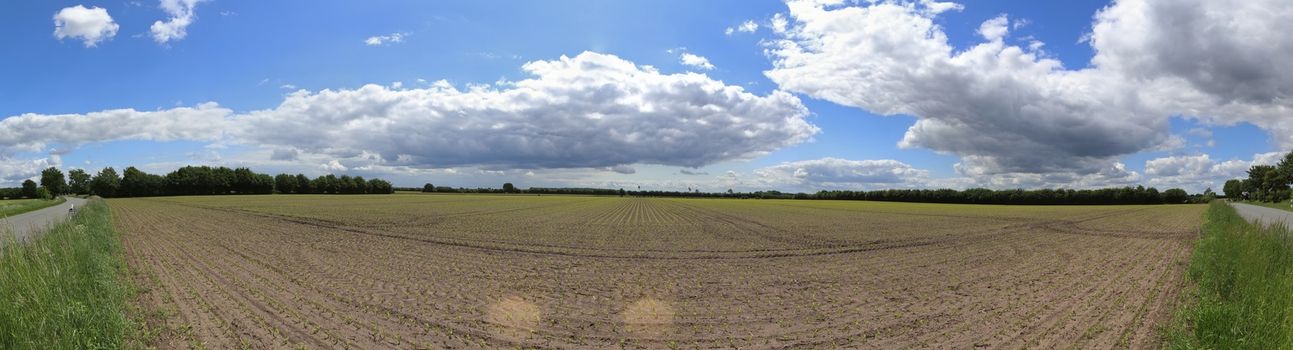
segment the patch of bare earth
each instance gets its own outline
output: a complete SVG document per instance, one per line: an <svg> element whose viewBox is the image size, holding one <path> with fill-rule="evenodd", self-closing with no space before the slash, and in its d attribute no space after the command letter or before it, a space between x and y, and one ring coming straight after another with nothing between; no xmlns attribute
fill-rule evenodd
<svg viewBox="0 0 1293 350"><path fill-rule="evenodd" d="M275 209L252 209L160 199L111 200L137 282L147 287L140 303L169 314L158 347L460 348L527 347L574 348L963 348L1150 347L1158 342L1157 328L1169 318L1202 211L1202 206L1067 207L1039 213L981 211L979 207L740 201L604 198L513 203L506 199L465 207L414 206L385 220L335 215L325 218ZM343 206L343 197L309 198L323 207ZM271 200L298 201L289 195Z"/></svg>

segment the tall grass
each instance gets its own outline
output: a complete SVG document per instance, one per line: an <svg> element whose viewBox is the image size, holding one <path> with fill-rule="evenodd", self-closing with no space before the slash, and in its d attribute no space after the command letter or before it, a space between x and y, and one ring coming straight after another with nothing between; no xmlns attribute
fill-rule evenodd
<svg viewBox="0 0 1293 350"><path fill-rule="evenodd" d="M0 250L0 349L88 349L121 348L131 322L126 315L130 289L119 239L113 227L110 211L102 200L95 199L67 221L52 228L48 232L23 242L17 242L12 233L4 233L4 246Z"/></svg>
<svg viewBox="0 0 1293 350"><path fill-rule="evenodd" d="M0 217L12 216L29 212L60 204L65 202L65 198L60 197L53 199L14 200L6 201L0 201ZM3 203L5 202L13 202L14 204Z"/></svg>
<svg viewBox="0 0 1293 350"><path fill-rule="evenodd" d="M1189 277L1197 286L1195 291L1187 295L1188 300L1178 311L1174 324L1167 334L1169 346L1178 349L1293 349L1293 235L1288 228L1280 226L1264 227L1247 222L1226 204L1214 202L1209 208L1201 239L1197 242L1189 270Z"/></svg>

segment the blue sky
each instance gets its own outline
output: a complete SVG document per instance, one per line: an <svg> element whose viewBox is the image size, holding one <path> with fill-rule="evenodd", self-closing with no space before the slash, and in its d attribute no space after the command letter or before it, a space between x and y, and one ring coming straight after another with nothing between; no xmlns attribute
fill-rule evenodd
<svg viewBox="0 0 1293 350"><path fill-rule="evenodd" d="M0 82L0 122L0 171L0 186L16 184L45 166L97 168L135 166L161 173L182 164L249 166L261 171L319 174L333 172L390 178L398 185L496 186L507 180L525 186L573 186L813 191L817 190L925 187L1096 187L1141 184L1202 190L1284 149L1288 137L1277 112L1289 98L1247 99L1189 79L1199 73L1163 57L1158 68L1113 69L1124 64L1092 64L1098 54L1120 63L1119 38L1092 33L1102 9L1111 17L1125 15L1117 2L971 1L947 10L929 2L802 4L800 11L782 1L493 1L489 2L140 0L136 1L11 1L0 5ZM580 109L590 94L572 94L564 104L518 107L501 121L491 120L492 106L422 110L414 107L451 99L417 94L443 81L470 99L472 85L486 85L498 93L515 89L513 83L539 77L526 63L560 61L564 55L576 62L561 72L597 76L581 66L624 62L665 82L634 88L639 78L589 78L589 85L616 85L632 100L653 106L730 100L719 95L659 97L650 93L700 74L707 85L740 88L748 96L711 114L661 120L659 114L632 114L593 127L575 119L619 109ZM913 74L888 75L925 64L872 58L907 57L906 48L840 46L773 52L787 42L806 47L815 41L848 40L867 42L900 22L919 25L926 19L945 38L913 37L897 45L946 44L952 52L911 51L948 62L949 72L966 80L958 88L938 89ZM284 112L287 100L333 109L382 99L359 96L324 98L322 90L357 93L368 84L404 103L332 117L350 126L336 133L287 135L265 131L268 126L321 126L316 114ZM955 57L994 40L980 30L995 17L1003 19L996 58L1019 48L1031 65L1049 59L1061 64L1030 78L1001 78L1015 68L989 67L981 70L1005 74L970 77L977 69ZM1187 101L1127 105L1117 96L1088 96L1052 90L1035 79L1061 79L1061 86L1097 86L1113 80L1149 101ZM672 122L736 120L727 130L682 129L683 137L663 131ZM511 136L494 141L488 130L472 130L477 143L452 136L456 124L489 123ZM1278 70L1271 81L1236 82L1289 94L1287 76ZM111 130L95 123L123 125L116 117L128 118L149 131ZM165 21L187 22L163 41L154 27ZM915 132L912 142L902 142L918 121L955 128ZM993 105L995 87L1021 98L1007 106ZM53 125L74 130L54 137L30 130ZM432 121L422 114L464 112L462 119ZM764 104L780 93L796 100L768 110ZM1068 106L1058 115L1028 112L1029 107ZM703 57L713 68L683 64L683 54ZM835 20L858 25L850 29L813 26ZM135 114L93 118L94 113L124 109ZM540 144L531 161L501 152L525 152ZM910 86L909 97L877 98ZM924 101L969 101L948 106L929 106ZM1274 52L1254 49L1253 55L1288 54L1277 45ZM414 134L428 144L393 141ZM1188 49L1142 55L1189 55ZM1134 42L1132 48L1151 50L1154 42ZM190 115L210 103L210 115ZM739 30L749 20L757 27L752 32ZM1139 71L1160 72L1153 76L1127 75ZM772 28L779 17L790 29ZM91 12L60 12L78 6ZM540 90L558 91L561 81ZM209 124L212 133L191 130ZM1223 14L1210 21L1235 20Z"/></svg>

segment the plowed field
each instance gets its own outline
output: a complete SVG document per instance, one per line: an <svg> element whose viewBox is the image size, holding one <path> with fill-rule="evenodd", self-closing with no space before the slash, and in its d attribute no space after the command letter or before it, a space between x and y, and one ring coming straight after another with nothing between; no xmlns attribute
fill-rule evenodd
<svg viewBox="0 0 1293 350"><path fill-rule="evenodd" d="M834 201L723 200L558 196L544 197L398 194L374 196L320 196L298 195L119 199L110 201L137 282L145 287L139 302L165 314L158 347L459 348L740 348L943 347L966 348L1142 347L1155 345L1181 288L1184 267L1205 206L980 206Z"/></svg>

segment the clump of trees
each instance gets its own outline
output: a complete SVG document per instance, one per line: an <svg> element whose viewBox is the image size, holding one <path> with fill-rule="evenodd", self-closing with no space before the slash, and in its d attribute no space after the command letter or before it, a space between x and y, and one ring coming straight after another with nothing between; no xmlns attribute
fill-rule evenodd
<svg viewBox="0 0 1293 350"><path fill-rule="evenodd" d="M280 174L276 176L255 172L248 168L242 167L233 169L226 167L186 166L164 175L149 174L134 167L128 167L120 175L113 167L107 167L92 175L80 169L73 169L67 173L70 183L65 178L63 172L53 166L42 171L39 186L32 180L25 181L22 188L0 189L0 196L11 198L46 198L68 194L91 194L106 197L136 197L170 195L208 195L289 193L294 194L388 194L394 192L392 183L381 179L366 179L361 176L337 175L330 174L311 179L302 174Z"/></svg>
<svg viewBox="0 0 1293 350"><path fill-rule="evenodd" d="M1289 152L1275 165L1255 165L1249 168L1246 179L1230 179L1223 186L1223 192L1226 197L1247 200L1270 202L1288 201L1293 193L1290 189L1290 183L1293 183L1293 152Z"/></svg>

